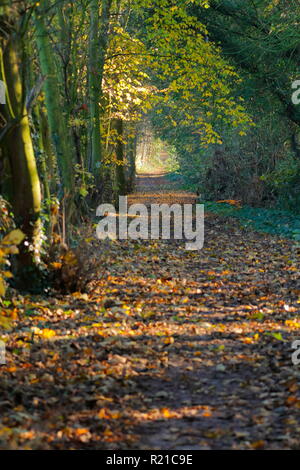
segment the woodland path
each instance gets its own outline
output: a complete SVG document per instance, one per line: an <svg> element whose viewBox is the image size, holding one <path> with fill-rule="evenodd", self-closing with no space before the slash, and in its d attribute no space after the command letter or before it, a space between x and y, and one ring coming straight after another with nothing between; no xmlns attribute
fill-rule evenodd
<svg viewBox="0 0 300 470"><path fill-rule="evenodd" d="M101 261L85 293L19 298L18 303L23 305L14 330L9 334L7 366L1 368L0 393L0 445L4 448L65 449L300 449L300 367L291 363L292 341L300 337L300 290L298 254L292 242L240 228L238 222L206 213L205 226L205 245L202 251L187 252L182 240L110 242L99 247L99 241L87 241ZM195 196L178 190L162 175L141 175L136 195L129 196L130 202L194 202ZM27 360L19 353L32 332L32 324L36 328Z"/></svg>

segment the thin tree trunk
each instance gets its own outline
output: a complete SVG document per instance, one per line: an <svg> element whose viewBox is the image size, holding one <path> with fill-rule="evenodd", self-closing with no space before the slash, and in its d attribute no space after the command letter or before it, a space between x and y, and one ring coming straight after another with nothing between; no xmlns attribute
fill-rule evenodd
<svg viewBox="0 0 300 470"><path fill-rule="evenodd" d="M89 86L90 130L90 152L89 165L90 171L96 176L96 182L101 182L101 172L100 168L102 163L102 155L100 117L100 104L102 97L102 83L104 71L105 60L108 44L109 23L112 0L102 0L102 5L101 22L99 12L99 2L96 0L92 0L90 6L90 27L89 50Z"/></svg>
<svg viewBox="0 0 300 470"><path fill-rule="evenodd" d="M92 0L90 4L90 24L89 47L89 111L90 115L89 134L90 162L89 167L93 174L95 175L97 166L101 161L101 144L100 121L100 111L99 106L101 90L101 79L99 67L99 38L98 40L100 18L99 13L99 4L98 0Z"/></svg>
<svg viewBox="0 0 300 470"><path fill-rule="evenodd" d="M123 127L123 123L122 119L114 119L113 127L116 131L117 135L116 152L116 184L117 196L126 195L126 189L125 166L124 156Z"/></svg>
<svg viewBox="0 0 300 470"><path fill-rule="evenodd" d="M42 150L44 151L46 159L45 163L47 168L47 176L49 181L49 185L50 193L56 192L56 181L55 170L56 165L55 158L51 144L50 130L49 127L47 116L44 110L40 106L37 110L37 112L39 123L39 129L40 133Z"/></svg>
<svg viewBox="0 0 300 470"><path fill-rule="evenodd" d="M133 192L134 188L135 188L136 172L136 158L137 142L137 138L135 137L130 139L128 146L128 182L127 184L128 192Z"/></svg>
<svg viewBox="0 0 300 470"><path fill-rule="evenodd" d="M62 110L61 100L59 95L60 85L56 72L55 62L51 45L49 39L49 34L45 25L45 17L51 5L48 0L44 0L42 4L44 8L39 7L35 14L36 38L38 49L41 71L46 78L44 83L45 99L48 118L52 141L55 148L62 186L60 193L60 197L66 203L67 218L71 218L72 206L72 201L74 185L73 160L72 152L70 148L68 140L69 134L65 116Z"/></svg>

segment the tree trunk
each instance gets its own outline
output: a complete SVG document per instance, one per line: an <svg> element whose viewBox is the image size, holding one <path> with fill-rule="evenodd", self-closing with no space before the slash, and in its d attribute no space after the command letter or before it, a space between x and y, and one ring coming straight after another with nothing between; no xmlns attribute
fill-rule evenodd
<svg viewBox="0 0 300 470"><path fill-rule="evenodd" d="M89 82L89 111L90 115L89 132L89 144L90 152L89 165L91 172L95 175L97 171L97 166L100 165L101 159L101 144L100 121L100 111L99 106L101 90L101 77L99 67L99 38L98 40L100 16L99 15L99 4L98 0L92 0L90 4L90 24L89 47L89 74L88 78Z"/></svg>
<svg viewBox="0 0 300 470"><path fill-rule="evenodd" d="M69 133L65 115L62 111L62 107L59 94L60 86L56 71L55 62L51 45L49 39L49 34L45 25L46 14L51 6L49 0L44 0L43 4L44 9L38 8L35 14L36 38L39 56L41 71L46 78L44 83L45 99L48 118L52 141L55 148L62 186L60 193L60 199L63 199L66 207L67 219L70 219L72 214L74 187L74 177L72 152L69 145Z"/></svg>
<svg viewBox="0 0 300 470"><path fill-rule="evenodd" d="M90 125L89 145L90 149L89 167L91 172L95 175L96 181L99 184L101 180L101 172L100 168L102 163L101 132L100 123L100 104L102 97L102 84L108 41L109 23L112 0L102 0L102 5L101 22L99 14L99 2L96 0L92 0L90 6L90 27L89 50L89 91Z"/></svg>
<svg viewBox="0 0 300 470"><path fill-rule="evenodd" d="M4 138L4 149L9 160L11 169L13 186L13 209L16 223L26 235L29 246L21 245L19 259L22 267L31 267L36 266L39 261L40 249L41 222L40 221L41 199L40 184L31 137L28 116L24 102L22 79L19 60L21 47L20 38L15 34L13 34L6 45L5 52L2 57L2 48L0 53L2 77L7 87L7 103L4 111L7 121L12 123L11 127Z"/></svg>
<svg viewBox="0 0 300 470"><path fill-rule="evenodd" d="M116 131L117 135L116 152L116 188L117 196L126 195L126 189L125 166L124 156L123 127L123 123L122 119L114 119L113 126L112 126Z"/></svg>
<svg viewBox="0 0 300 470"><path fill-rule="evenodd" d="M127 153L128 157L128 179L127 186L128 192L133 192L135 187L136 171L136 156L137 142L137 138L136 137L132 138L131 138L128 145L128 149Z"/></svg>
<svg viewBox="0 0 300 470"><path fill-rule="evenodd" d="M38 107L36 115L37 113L39 124L39 129L41 141L41 146L46 158L47 176L48 177L50 193L56 193L56 177L55 172L56 168L55 155L54 157L51 141L49 125L46 113L42 107Z"/></svg>

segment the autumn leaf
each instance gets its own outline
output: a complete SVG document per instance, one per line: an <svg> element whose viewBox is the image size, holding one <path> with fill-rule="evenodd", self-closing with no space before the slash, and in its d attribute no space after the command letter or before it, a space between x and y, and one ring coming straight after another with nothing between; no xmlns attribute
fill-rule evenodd
<svg viewBox="0 0 300 470"><path fill-rule="evenodd" d="M261 440L260 440L253 442L251 445L251 446L254 450L263 449L265 446L265 441Z"/></svg>
<svg viewBox="0 0 300 470"><path fill-rule="evenodd" d="M1 240L1 244L4 245L18 245L24 240L25 236L25 235L20 229L17 229L13 230Z"/></svg>

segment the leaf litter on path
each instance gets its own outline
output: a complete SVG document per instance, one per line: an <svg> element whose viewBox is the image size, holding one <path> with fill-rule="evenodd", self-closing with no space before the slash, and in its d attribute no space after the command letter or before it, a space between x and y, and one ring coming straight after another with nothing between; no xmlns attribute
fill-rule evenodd
<svg viewBox="0 0 300 470"><path fill-rule="evenodd" d="M293 242L241 229L237 222L206 213L204 249L196 252L185 251L183 240L151 241L89 242L95 258L99 252L102 264L96 266L85 293L59 294L47 298L28 296L18 298L3 312L13 325L0 336L6 345L6 364L0 368L0 449L300 449L300 369L291 360L293 341L299 338L300 318L299 260ZM133 202L193 202L193 195L159 188L167 184L163 177L157 176L153 178L141 177L139 191L128 199Z"/></svg>

